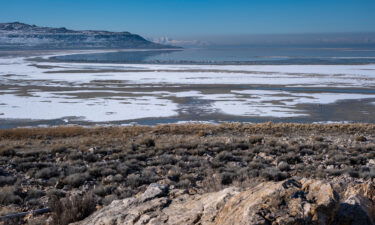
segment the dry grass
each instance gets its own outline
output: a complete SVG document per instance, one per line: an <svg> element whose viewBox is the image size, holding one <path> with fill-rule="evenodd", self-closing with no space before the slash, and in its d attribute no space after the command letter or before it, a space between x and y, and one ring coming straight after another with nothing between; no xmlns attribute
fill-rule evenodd
<svg viewBox="0 0 375 225"><path fill-rule="evenodd" d="M59 138L63 138L72 137L80 135L83 135L87 133L87 130L81 127L71 126L67 126L67 127L45 128L21 128L6 130L0 130L0 140L5 139L38 139Z"/></svg>
<svg viewBox="0 0 375 225"><path fill-rule="evenodd" d="M301 124L293 123L269 123L252 124L232 123L226 123L218 125L204 124L184 124L178 125L174 124L166 125L160 125L151 127L147 126L119 127L110 127L106 128L102 127L90 128L85 128L77 126L65 126L49 128L20 128L5 130L0 130L0 140L13 139L39 139L62 138L86 136L129 137L130 136L135 136L146 133L162 134L191 135L204 136L227 132L234 134L239 133L256 134L260 133L265 134L278 134L300 132L309 132L311 131L317 134L321 132L340 132L349 134L364 133L374 133L375 129L375 124Z"/></svg>

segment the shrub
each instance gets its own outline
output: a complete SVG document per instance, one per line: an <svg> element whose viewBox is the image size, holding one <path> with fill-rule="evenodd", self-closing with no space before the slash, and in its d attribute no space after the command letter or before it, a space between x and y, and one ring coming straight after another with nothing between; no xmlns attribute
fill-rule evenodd
<svg viewBox="0 0 375 225"><path fill-rule="evenodd" d="M267 168L261 171L261 176L268 180L279 181L283 180L287 178L288 178L288 174L286 172L282 172L278 169L273 167L269 167L271 168Z"/></svg>
<svg viewBox="0 0 375 225"><path fill-rule="evenodd" d="M22 172L20 171L25 172L32 168L35 168L35 163L31 162L19 162L21 163L17 163L16 168L17 171Z"/></svg>
<svg viewBox="0 0 375 225"><path fill-rule="evenodd" d="M84 161L92 163L98 161L99 159L99 158L96 154L90 153L89 153L85 155L84 154L83 159Z"/></svg>
<svg viewBox="0 0 375 225"><path fill-rule="evenodd" d="M6 187L0 188L0 205L21 204L20 203L22 202L22 198L14 193L16 192L16 191L14 187L8 186Z"/></svg>
<svg viewBox="0 0 375 225"><path fill-rule="evenodd" d="M113 201L118 199L118 196L113 194L109 195L105 196L105 197L102 201L103 205L109 205Z"/></svg>
<svg viewBox="0 0 375 225"><path fill-rule="evenodd" d="M177 163L179 161L177 160L176 160L175 156L168 154L164 154L160 156L159 159L159 164L162 165L168 164L173 165Z"/></svg>
<svg viewBox="0 0 375 225"><path fill-rule="evenodd" d="M148 181L144 179L144 178L137 174L130 174L126 179L126 185L131 187L132 188L136 188L140 186L141 185L145 184Z"/></svg>
<svg viewBox="0 0 375 225"><path fill-rule="evenodd" d="M73 187L77 187L81 186L84 182L90 178L90 176L86 173L76 173L78 174L73 174L68 176L63 179L63 183L70 185Z"/></svg>
<svg viewBox="0 0 375 225"><path fill-rule="evenodd" d="M83 173L86 172L87 168L84 166L79 166L79 163L75 163L76 166L73 166L69 164L64 166L65 171L66 175L70 175L79 173Z"/></svg>
<svg viewBox="0 0 375 225"><path fill-rule="evenodd" d="M56 169L58 168L52 167L47 167L45 168L44 168L40 170L35 173L35 177L38 178L44 179L48 179L52 177L58 176L59 174L58 170Z"/></svg>
<svg viewBox="0 0 375 225"><path fill-rule="evenodd" d="M355 169L350 169L348 172L349 175L354 178L359 178L360 176L359 172L354 170Z"/></svg>
<svg viewBox="0 0 375 225"><path fill-rule="evenodd" d="M301 158L295 153L293 152L289 152L289 153L280 157L279 161L284 161L288 163L289 164L293 164L291 165L297 164L302 162Z"/></svg>
<svg viewBox="0 0 375 225"><path fill-rule="evenodd" d="M365 157L359 156L355 156L357 157L351 157L349 160L350 164L353 165L365 165L367 163L367 159Z"/></svg>
<svg viewBox="0 0 375 225"><path fill-rule="evenodd" d="M345 171L340 169L328 169L327 168L326 173L332 176L338 176L342 175Z"/></svg>
<svg viewBox="0 0 375 225"><path fill-rule="evenodd" d="M278 169L281 171L286 171L290 170L290 167L288 163L283 161L278 164Z"/></svg>
<svg viewBox="0 0 375 225"><path fill-rule="evenodd" d="M33 189L32 190L28 190L27 193L27 195L25 199L27 201L31 199L37 199L41 197L45 196L45 192L41 190L37 190Z"/></svg>
<svg viewBox="0 0 375 225"><path fill-rule="evenodd" d="M155 146L155 142L154 139L150 138L143 138L145 139L141 140L140 144L143 145L145 145L147 147L153 147Z"/></svg>
<svg viewBox="0 0 375 225"><path fill-rule="evenodd" d="M119 189L121 190L117 189L112 192L116 193L117 197L118 195L120 199L128 198L129 197L134 196L137 191L133 189L129 188L123 188Z"/></svg>
<svg viewBox="0 0 375 225"><path fill-rule="evenodd" d="M7 176L0 176L0 187L7 185L9 185L13 184L16 180L16 178L15 177Z"/></svg>
<svg viewBox="0 0 375 225"><path fill-rule="evenodd" d="M66 225L74 222L79 221L85 218L95 211L96 207L96 199L92 193L88 193L82 196L80 195L74 195L64 198L60 199L56 196L52 196L49 202L49 206L52 212L52 220L53 220L52 224L59 225Z"/></svg>
<svg viewBox="0 0 375 225"><path fill-rule="evenodd" d="M320 136L316 136L315 138L314 136L314 140L320 142L324 141L324 138Z"/></svg>
<svg viewBox="0 0 375 225"><path fill-rule="evenodd" d="M15 155L16 153L14 149L2 149L4 150L0 150L0 156L5 156L10 157Z"/></svg>
<svg viewBox="0 0 375 225"><path fill-rule="evenodd" d="M47 196L50 198L53 196L60 198L62 198L66 196L65 192L57 189L52 188L54 189L52 189L47 192Z"/></svg>
<svg viewBox="0 0 375 225"><path fill-rule="evenodd" d="M361 142L366 142L367 140L367 138L363 136L356 136L355 139L356 141Z"/></svg>
<svg viewBox="0 0 375 225"><path fill-rule="evenodd" d="M109 186L104 186L100 185L96 187L93 191L93 193L99 196L103 197L107 195L111 194L114 188L115 187Z"/></svg>
<svg viewBox="0 0 375 225"><path fill-rule="evenodd" d="M314 153L315 152L310 149L307 149L305 148L300 150L300 155L304 156L307 155L313 155Z"/></svg>
<svg viewBox="0 0 375 225"><path fill-rule="evenodd" d="M51 151L53 153L63 153L67 151L68 150L67 147L63 146L56 146L52 148Z"/></svg>
<svg viewBox="0 0 375 225"><path fill-rule="evenodd" d="M336 162L336 163L345 162L347 158L347 156L341 154L337 154L333 156L332 160Z"/></svg>
<svg viewBox="0 0 375 225"><path fill-rule="evenodd" d="M173 167L175 168L170 169L167 174L168 179L169 179L173 181L178 182L180 178L181 174L181 172L179 168L177 167Z"/></svg>
<svg viewBox="0 0 375 225"><path fill-rule="evenodd" d="M113 177L113 181L116 182L120 183L121 182L124 180L124 176L120 175L122 174L117 174Z"/></svg>
<svg viewBox="0 0 375 225"><path fill-rule="evenodd" d="M263 137L259 136L252 136L251 138L250 136L248 140L250 144L261 144L263 140Z"/></svg>
<svg viewBox="0 0 375 225"><path fill-rule="evenodd" d="M230 152L222 151L224 152L220 152L216 157L219 161L224 162L232 161L236 161L236 159Z"/></svg>
<svg viewBox="0 0 375 225"><path fill-rule="evenodd" d="M127 176L128 175L130 171L129 167L125 166L127 165L119 164L116 168L117 172L122 175L125 176Z"/></svg>
<svg viewBox="0 0 375 225"><path fill-rule="evenodd" d="M218 191L222 189L223 187L222 183L222 179L220 175L221 174L211 174L214 172L210 171L209 173L202 182L203 185L202 186L203 189L208 192Z"/></svg>
<svg viewBox="0 0 375 225"><path fill-rule="evenodd" d="M74 160L82 160L83 156L81 152L78 151L74 151L69 154L69 159Z"/></svg>
<svg viewBox="0 0 375 225"><path fill-rule="evenodd" d="M250 169L261 169L265 167L266 166L262 163L257 161L253 161L249 163L248 166Z"/></svg>
<svg viewBox="0 0 375 225"><path fill-rule="evenodd" d="M157 174L155 169L153 168L148 168L144 169L141 173L141 178L143 181L142 185L143 184L148 184L156 182L159 178L158 174ZM165 169L168 169L168 167L165 167Z"/></svg>
<svg viewBox="0 0 375 225"><path fill-rule="evenodd" d="M105 168L101 170L101 175L104 176L115 175L116 173L116 171L110 168Z"/></svg>
<svg viewBox="0 0 375 225"><path fill-rule="evenodd" d="M89 168L88 171L89 175L95 178L97 178L101 177L101 175L102 169L98 167L93 167L95 168Z"/></svg>
<svg viewBox="0 0 375 225"><path fill-rule="evenodd" d="M375 178L375 168L371 168L366 171L362 171L364 172L360 173L360 177L367 179L371 179Z"/></svg>
<svg viewBox="0 0 375 225"><path fill-rule="evenodd" d="M224 185L228 185L232 183L234 178L235 178L235 174L233 173L227 172L223 172L225 173L221 174L221 184Z"/></svg>
<svg viewBox="0 0 375 225"><path fill-rule="evenodd" d="M235 145L235 149L239 149L244 150L249 149L249 145L245 143L238 143Z"/></svg>
<svg viewBox="0 0 375 225"><path fill-rule="evenodd" d="M128 170L133 172L141 170L142 168L139 161L135 160L136 159L132 159L127 161L123 164L129 168L130 169Z"/></svg>

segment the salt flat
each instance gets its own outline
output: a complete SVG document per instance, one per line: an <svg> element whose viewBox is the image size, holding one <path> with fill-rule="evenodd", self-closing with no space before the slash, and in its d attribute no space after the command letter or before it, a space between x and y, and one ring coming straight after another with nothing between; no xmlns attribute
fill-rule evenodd
<svg viewBox="0 0 375 225"><path fill-rule="evenodd" d="M276 120L296 120L314 122L325 121L345 121L352 117L355 122L374 121L375 79L375 65L175 65L139 64L70 63L54 62L41 60L33 61L28 57L2 57L0 61L0 121L35 120L58 120L62 123L70 123L84 121L93 123L142 121L147 118L148 123L160 122L160 117L175 121L237 121Z"/></svg>

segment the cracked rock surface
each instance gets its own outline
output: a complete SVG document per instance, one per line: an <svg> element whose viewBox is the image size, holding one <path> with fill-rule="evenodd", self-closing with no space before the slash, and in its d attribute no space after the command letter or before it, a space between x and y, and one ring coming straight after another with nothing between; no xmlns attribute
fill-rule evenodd
<svg viewBox="0 0 375 225"><path fill-rule="evenodd" d="M108 206L101 209L86 219L74 224L77 225L158 225L173 225L182 224L191 225L195 224L206 225L225 225L286 224L330 224L337 225L341 224L366 225L374 224L375 218L375 190L374 183L370 181L356 184L333 184L322 180L306 179L291 179L280 182L267 182L261 183L254 187L243 190L233 187L227 188L218 192L191 195L182 190L169 190L167 185L151 184L145 192L135 197L114 201Z"/></svg>

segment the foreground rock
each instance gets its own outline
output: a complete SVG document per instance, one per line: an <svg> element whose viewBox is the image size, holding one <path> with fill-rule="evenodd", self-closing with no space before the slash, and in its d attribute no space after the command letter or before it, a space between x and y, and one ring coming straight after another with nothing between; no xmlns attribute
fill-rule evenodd
<svg viewBox="0 0 375 225"><path fill-rule="evenodd" d="M197 195L190 195L182 190L168 190L167 186L152 184L142 195L112 202L109 206L103 208L81 222L76 223L76 225L115 225L119 224L134 225L147 224L151 225L164 224L190 224L213 225L291 224L331 224L335 225L342 224L374 224L375 218L375 191L373 183L353 184L333 184L319 180L303 179L299 181L292 179L281 182L266 182L242 191L236 188L228 188L218 192Z"/></svg>

